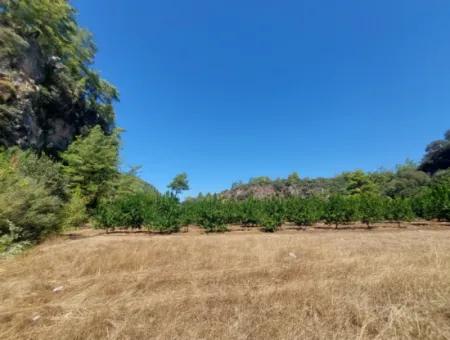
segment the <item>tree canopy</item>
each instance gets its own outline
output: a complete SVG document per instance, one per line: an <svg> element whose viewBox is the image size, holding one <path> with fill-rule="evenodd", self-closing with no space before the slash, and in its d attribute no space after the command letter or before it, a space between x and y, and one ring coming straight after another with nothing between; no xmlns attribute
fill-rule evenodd
<svg viewBox="0 0 450 340"><path fill-rule="evenodd" d="M429 144L426 149L426 153L420 165L419 169L428 173L433 174L440 170L444 170L450 168L450 130L445 132L444 139L434 141Z"/></svg>
<svg viewBox="0 0 450 340"><path fill-rule="evenodd" d="M173 180L169 183L168 188L173 191L176 195L178 195L183 191L189 190L189 185L188 178L186 173L181 173L177 175L176 175Z"/></svg>
<svg viewBox="0 0 450 340"><path fill-rule="evenodd" d="M72 190L80 190L83 196L87 199L88 205L92 207L98 202L99 198L107 192L111 188L113 179L117 177L118 173L118 164L119 132L116 130L112 135L106 135L99 126L95 126L87 135L78 137L61 156L64 165L63 169L69 181L69 185Z"/></svg>

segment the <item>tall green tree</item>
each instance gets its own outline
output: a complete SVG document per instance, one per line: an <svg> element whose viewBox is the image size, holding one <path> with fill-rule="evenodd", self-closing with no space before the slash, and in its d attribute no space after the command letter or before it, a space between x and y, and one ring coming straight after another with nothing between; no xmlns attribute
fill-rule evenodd
<svg viewBox="0 0 450 340"><path fill-rule="evenodd" d="M178 195L183 191L189 190L189 185L188 178L186 173L181 173L177 175L173 179L170 184L169 182L168 188L173 191L176 195Z"/></svg>
<svg viewBox="0 0 450 340"><path fill-rule="evenodd" d="M347 185L347 193L351 195L361 194L366 193L374 193L378 192L377 186L367 173L361 170L356 170L356 171L345 173L343 175L346 181Z"/></svg>
<svg viewBox="0 0 450 340"><path fill-rule="evenodd" d="M87 206L91 208L96 206L100 198L110 190L113 184L112 181L118 177L118 170L119 132L117 129L110 135L105 134L99 126L95 126L87 135L78 137L61 156L64 164L63 170L67 177L72 190L79 189L87 201Z"/></svg>

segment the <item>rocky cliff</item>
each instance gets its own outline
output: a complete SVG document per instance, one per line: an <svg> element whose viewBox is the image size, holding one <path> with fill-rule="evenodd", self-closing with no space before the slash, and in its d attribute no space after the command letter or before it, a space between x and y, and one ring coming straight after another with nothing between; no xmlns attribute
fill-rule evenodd
<svg viewBox="0 0 450 340"><path fill-rule="evenodd" d="M57 0L40 2L23 0L0 2L0 146L10 147L16 145L22 148L29 148L55 155L60 151L65 150L74 137L95 125L100 125L106 132L112 129L114 122L112 103L117 97L115 89L102 79L90 68L95 52L95 48L88 33L77 27L73 10L66 1ZM43 16L48 16L47 20L42 20Z"/></svg>

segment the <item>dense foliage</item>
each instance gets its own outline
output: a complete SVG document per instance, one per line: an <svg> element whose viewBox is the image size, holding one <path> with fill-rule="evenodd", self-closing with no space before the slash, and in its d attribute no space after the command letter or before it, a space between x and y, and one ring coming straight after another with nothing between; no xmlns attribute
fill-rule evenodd
<svg viewBox="0 0 450 340"><path fill-rule="evenodd" d="M106 134L99 128L93 128L90 132L77 138L61 156L62 162L52 159L44 154L39 155L31 151L23 151L16 148L0 151L0 250L7 250L17 244L35 242L46 236L59 230L79 227L89 222L100 201L116 199L139 193L157 195L156 189L135 176L135 172L123 173L118 172L118 148L119 142L117 133ZM123 222L134 226L141 222L128 219ZM133 204L138 204L141 200L135 200Z"/></svg>
<svg viewBox="0 0 450 340"><path fill-rule="evenodd" d="M111 200L104 200L96 209L95 216L98 227L109 231L117 228L126 229L140 229L144 227L151 230L163 233L169 233L178 231L181 224L181 207L176 196L171 194L159 195L152 193L137 193L128 195Z"/></svg>
<svg viewBox="0 0 450 340"><path fill-rule="evenodd" d="M0 237L3 250L14 243L26 242L39 239L60 229L62 201L59 195L58 182L60 178L58 171L58 165L48 161L45 157L39 159L33 154L16 150L0 153ZM27 168L26 164L37 164L38 171L32 168Z"/></svg>
<svg viewBox="0 0 450 340"><path fill-rule="evenodd" d="M177 175L176 175L173 180L169 183L168 187L175 195L179 195L180 193L184 191L189 190L189 182L186 173L181 173Z"/></svg>

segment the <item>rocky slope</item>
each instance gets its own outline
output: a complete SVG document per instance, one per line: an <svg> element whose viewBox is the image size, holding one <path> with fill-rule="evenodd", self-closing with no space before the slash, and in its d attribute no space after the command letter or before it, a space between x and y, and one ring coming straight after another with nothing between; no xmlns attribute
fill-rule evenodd
<svg viewBox="0 0 450 340"><path fill-rule="evenodd" d="M114 123L114 115L112 103L118 97L115 89L99 77L97 73L90 68L95 52L95 47L88 33L80 29L75 21L74 12L67 2L62 0L37 2L27 0L15 1L0 1L0 146L8 147L16 145L22 148L30 148L56 155L60 151L65 150L74 137L95 125L99 125L106 131L111 130Z"/></svg>

